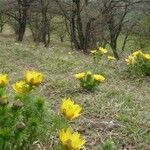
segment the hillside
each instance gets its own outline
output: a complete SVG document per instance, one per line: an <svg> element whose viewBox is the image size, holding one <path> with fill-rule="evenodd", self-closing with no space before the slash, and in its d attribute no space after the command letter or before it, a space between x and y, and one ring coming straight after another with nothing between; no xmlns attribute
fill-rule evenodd
<svg viewBox="0 0 150 150"><path fill-rule="evenodd" d="M25 43L17 43L12 40L11 37L0 37L0 72L8 73L11 79L11 83L15 82L18 78L18 76L21 77L25 69L33 69L43 72L45 79L42 87L40 91L40 94L45 96L55 112L58 113L61 99L65 97L70 97L73 99L83 107L83 114L76 123L78 130L82 133L86 140L86 145L87 149L92 150L100 149L100 145L108 138L112 138L118 148L116 149L144 150L148 149L150 142L150 77L145 77L131 76L127 71L127 67L123 57L119 62L109 62L105 56L98 64L94 64L92 57L75 51L70 51L68 44L53 44L47 49L42 46L37 46L31 42L27 44ZM100 73L106 77L106 81L100 85L96 91L92 93L83 91L79 86L79 82L74 79L74 74L83 71L91 71L95 73Z"/></svg>

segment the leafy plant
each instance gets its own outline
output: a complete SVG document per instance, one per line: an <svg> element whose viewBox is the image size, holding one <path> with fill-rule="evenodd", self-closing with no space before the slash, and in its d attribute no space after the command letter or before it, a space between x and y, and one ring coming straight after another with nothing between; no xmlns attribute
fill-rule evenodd
<svg viewBox="0 0 150 150"><path fill-rule="evenodd" d="M56 132L58 126L55 120L53 120L53 116L54 116L48 107L48 105L43 97L41 97L37 96L36 92L36 88L40 85L43 80L43 75L40 73L33 71L27 71L25 77L26 78L22 81L17 82L12 86L15 92L15 96L9 96L11 97L6 96L6 87L8 82L8 80L4 80L3 76L0 76L0 149L5 150L31 149L35 141L42 140L51 133L55 131ZM61 128L63 125L63 121L60 117L59 120L61 119L62 125L59 126Z"/></svg>
<svg viewBox="0 0 150 150"><path fill-rule="evenodd" d="M139 49L139 51L137 51L130 55L129 56L126 60L126 61L128 65L129 71L132 73L137 74L141 74L149 76L150 74L150 54L146 54L142 53Z"/></svg>
<svg viewBox="0 0 150 150"><path fill-rule="evenodd" d="M116 146L114 142L110 139L108 140L107 140L100 146L100 150L116 150Z"/></svg>
<svg viewBox="0 0 150 150"><path fill-rule="evenodd" d="M79 80L80 82L80 86L84 89L91 91L93 90L101 83L105 80L105 77L101 76L103 75L96 74L92 74L92 72L88 71L89 72L84 72L76 74L75 73L75 78Z"/></svg>
<svg viewBox="0 0 150 150"><path fill-rule="evenodd" d="M107 49L103 48L104 47L100 47L96 49L91 51L91 55L92 55L95 62L99 62L97 61L101 60L102 57L104 57L102 56L108 52Z"/></svg>

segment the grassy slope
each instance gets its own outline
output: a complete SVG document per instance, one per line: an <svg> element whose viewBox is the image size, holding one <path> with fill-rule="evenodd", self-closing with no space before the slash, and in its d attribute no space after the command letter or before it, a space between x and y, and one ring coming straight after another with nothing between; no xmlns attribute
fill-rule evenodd
<svg viewBox="0 0 150 150"><path fill-rule="evenodd" d="M119 149L127 148L132 149L146 150L150 141L150 95L150 79L147 77L136 77L129 75L126 71L126 66L123 61L111 63L104 58L99 64L94 64L92 58L83 54L72 51L71 54L65 43L63 46L55 43L52 47L46 49L41 46L37 47L32 43L22 44L15 43L11 38L1 37L0 40L0 72L5 72L10 75L12 83L21 77L25 68L34 68L41 71L45 74L45 82L40 92L45 95L55 111L57 111L62 97L70 97L81 104L83 108L83 114L79 120L77 120L76 125L85 137L87 141L87 149L97 150L100 144L107 138L112 138L117 145ZM80 89L79 84L73 77L73 74L78 72L90 70L96 73L103 74L107 79L105 83L101 84L97 90L93 93L84 92ZM115 124L112 126L111 121Z"/></svg>

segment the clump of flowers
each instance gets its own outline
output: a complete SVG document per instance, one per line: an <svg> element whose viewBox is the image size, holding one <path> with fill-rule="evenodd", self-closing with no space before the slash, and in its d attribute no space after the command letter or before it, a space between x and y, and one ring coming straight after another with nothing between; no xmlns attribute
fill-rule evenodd
<svg viewBox="0 0 150 150"><path fill-rule="evenodd" d="M74 75L76 79L80 81L80 86L84 89L92 91L93 90L101 83L104 82L105 78L105 77L99 74L93 74L92 72L88 71L89 72L85 72L79 73Z"/></svg>
<svg viewBox="0 0 150 150"><path fill-rule="evenodd" d="M80 133L76 132L73 132L69 126L68 128L62 129L61 129L59 133L59 137L62 147L67 150L78 150L82 149L84 144L85 144L85 140L81 137ZM75 103L72 99L68 98L64 98L63 100L62 98L62 103L60 109L60 110L66 120L67 119L68 121L72 120L71 121L77 118L81 115L81 110L82 110L81 106Z"/></svg>
<svg viewBox="0 0 150 150"><path fill-rule="evenodd" d="M113 56L109 55L108 57L107 55L107 59L110 61L115 61L117 59Z"/></svg>
<svg viewBox="0 0 150 150"><path fill-rule="evenodd" d="M20 94L26 94L28 93L36 87L40 85L42 83L43 79L43 74L39 72L35 71L31 71L27 70L25 74L25 79L20 81L18 81L12 85L13 89L14 89L15 93Z"/></svg>
<svg viewBox="0 0 150 150"><path fill-rule="evenodd" d="M35 71L27 71L27 72L24 79L13 84L12 87L15 92L15 95L11 95L7 93L7 87L9 79L7 74L0 74L0 149L6 150L15 149L30 149L33 145L34 141L38 140L41 136L45 136L48 131L48 127L49 125L47 122L49 116L50 118L50 114L45 104L45 101L43 97L39 97L38 95L33 92L35 88L41 84L43 80L43 76L42 73L39 73Z"/></svg>
<svg viewBox="0 0 150 150"><path fill-rule="evenodd" d="M100 47L96 49L91 51L91 53L93 57L94 61L97 61L101 59L103 55L107 53L108 51L106 48Z"/></svg>
<svg viewBox="0 0 150 150"><path fill-rule="evenodd" d="M138 74L137 73L139 74L150 75L150 54L143 53L141 50L137 50L139 51L136 51L130 55L129 55L127 59L124 60L126 61L130 71L131 72Z"/></svg>
<svg viewBox="0 0 150 150"><path fill-rule="evenodd" d="M79 150L84 146L85 141L78 132L73 132L69 126L69 122L77 118L81 115L81 110L82 110L81 106L75 103L72 99L68 98L64 98L61 105L60 110L63 115L56 115L49 110L43 97L37 96L36 89L40 86L43 81L43 74L39 72L35 71L31 71L27 70L23 79L18 81L12 85L14 91L14 95L7 94L7 87L9 79L7 74L0 74L0 149L4 150L17 149L29 149L33 148L35 141L39 140L42 141L43 137L50 135L54 132L55 135L58 130L60 130L59 134L59 138L61 143L60 145L62 149L73 150ZM10 98L10 103L8 102Z"/></svg>

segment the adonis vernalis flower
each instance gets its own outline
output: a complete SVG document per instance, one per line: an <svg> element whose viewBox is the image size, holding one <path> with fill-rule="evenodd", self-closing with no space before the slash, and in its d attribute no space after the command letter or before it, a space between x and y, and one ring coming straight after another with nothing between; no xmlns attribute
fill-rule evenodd
<svg viewBox="0 0 150 150"><path fill-rule="evenodd" d="M39 72L35 71L26 71L25 78L27 83L33 86L38 86L40 83L41 85L41 83L43 80L43 74Z"/></svg>
<svg viewBox="0 0 150 150"><path fill-rule="evenodd" d="M69 98L67 100L66 98L62 100L62 104L60 109L62 114L64 115L64 117L70 120L77 118L79 116L80 116L81 109L82 109L79 105L74 103L74 101Z"/></svg>
<svg viewBox="0 0 150 150"><path fill-rule="evenodd" d="M101 82L103 82L105 79L105 77L101 75L98 74L94 74L93 77L96 81Z"/></svg>
<svg viewBox="0 0 150 150"><path fill-rule="evenodd" d="M140 50L133 52L132 56L138 57L139 56L143 55L142 51Z"/></svg>
<svg viewBox="0 0 150 150"><path fill-rule="evenodd" d="M28 91L29 87L29 85L24 81L19 81L15 83L12 85L12 86L15 92L18 93L26 93Z"/></svg>
<svg viewBox="0 0 150 150"><path fill-rule="evenodd" d="M136 61L134 56L130 55L130 57L129 55L127 59L124 60L126 61L128 65L132 65L135 64Z"/></svg>
<svg viewBox="0 0 150 150"><path fill-rule="evenodd" d="M112 56L108 56L108 58L107 56L108 60L116 60L116 58Z"/></svg>
<svg viewBox="0 0 150 150"><path fill-rule="evenodd" d="M69 150L80 150L83 146L85 144L85 140L81 138L80 134L77 132L75 132L73 133L70 128L65 129L67 130L62 129L59 134L59 138L63 146L67 148Z"/></svg>
<svg viewBox="0 0 150 150"><path fill-rule="evenodd" d="M144 54L144 59L150 61L150 54Z"/></svg>
<svg viewBox="0 0 150 150"><path fill-rule="evenodd" d="M127 59L124 60L126 61L128 65L134 65L137 61L137 59L142 58L143 58L144 55L141 50L139 50L134 52L130 55L129 55Z"/></svg>
<svg viewBox="0 0 150 150"><path fill-rule="evenodd" d="M6 74L0 74L0 87L5 87L8 83L9 82L8 75Z"/></svg>
<svg viewBox="0 0 150 150"><path fill-rule="evenodd" d="M76 79L80 80L84 78L85 76L85 72L81 72L83 73L79 73L74 75Z"/></svg>
<svg viewBox="0 0 150 150"><path fill-rule="evenodd" d="M107 49L103 48L104 47L99 47L99 51L103 54L106 54L108 52Z"/></svg>

